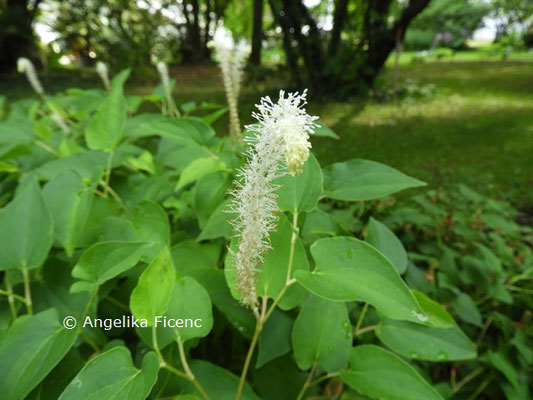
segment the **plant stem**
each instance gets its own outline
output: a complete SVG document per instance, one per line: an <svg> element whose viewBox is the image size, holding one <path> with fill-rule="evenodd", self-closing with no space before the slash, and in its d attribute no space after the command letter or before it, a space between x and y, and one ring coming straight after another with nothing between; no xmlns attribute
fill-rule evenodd
<svg viewBox="0 0 533 400"><path fill-rule="evenodd" d="M22 269L24 280L24 287L26 303L27 310L29 315L33 314L31 291L29 275L27 267L25 267Z"/></svg>
<svg viewBox="0 0 533 400"><path fill-rule="evenodd" d="M476 369L467 375L458 383L452 389L454 394L458 392L469 382L484 371L484 367L482 366Z"/></svg>
<svg viewBox="0 0 533 400"><path fill-rule="evenodd" d="M8 297L9 299L9 296L13 296L13 298L20 301L25 304L26 304L26 300L24 297L14 293L2 290L0 290L0 295L3 295Z"/></svg>
<svg viewBox="0 0 533 400"><path fill-rule="evenodd" d="M313 364L306 380L303 385L301 390L296 400L301 400L310 386L316 367L316 363L313 363Z"/></svg>
<svg viewBox="0 0 533 400"><path fill-rule="evenodd" d="M378 326L378 324L374 324L376 325L371 325L360 329L355 331L354 336L359 336L370 331L375 330Z"/></svg>
<svg viewBox="0 0 533 400"><path fill-rule="evenodd" d="M473 400L477 399L479 394L485 389L492 380L494 378L494 374L490 374L478 387L474 392L469 398L468 400Z"/></svg>
<svg viewBox="0 0 533 400"><path fill-rule="evenodd" d="M111 303L125 311L129 311L129 310L128 306L127 306L115 298L108 295L103 298L105 299Z"/></svg>
<svg viewBox="0 0 533 400"><path fill-rule="evenodd" d="M310 382L309 387L311 387L320 383L328 379L339 376L341 374L338 372L333 372L335 373L330 373L322 376Z"/></svg>
<svg viewBox="0 0 533 400"><path fill-rule="evenodd" d="M114 150L109 153L107 164L104 180L105 183L104 188L106 189L106 193L109 192L110 186L109 187L110 178L112 167L114 155Z"/></svg>
<svg viewBox="0 0 533 400"><path fill-rule="evenodd" d="M13 320L17 320L17 313L14 300L13 290L11 282L9 275L9 270L5 270L5 281L7 292L9 293L8 297L8 301Z"/></svg>
<svg viewBox="0 0 533 400"><path fill-rule="evenodd" d="M107 197L108 192L115 199L123 209L127 215L131 215L129 210L124 202L118 194L114 191L106 180L101 180L100 183L104 188L105 190L104 197Z"/></svg>
<svg viewBox="0 0 533 400"><path fill-rule="evenodd" d="M181 362L186 374L187 378L195 387L204 399L209 400L209 397L201 385L195 377L187 361L183 343L179 336L176 341L177 341L180 357Z"/></svg>
<svg viewBox="0 0 533 400"><path fill-rule="evenodd" d="M245 361L242 372L240 378L239 384L236 395L236 400L240 400L243 391L247 373L251 360L253 354L258 340L259 335L263 327L263 323L261 319L257 319L256 326L253 338L247 353Z"/></svg>
<svg viewBox="0 0 533 400"><path fill-rule="evenodd" d="M281 300L287 289L289 287L297 281L291 278L294 260L295 246L299 233L298 228L298 214L295 210L293 214L292 231L291 241L288 264L286 281L284 286L267 311L266 302L267 299L263 298L263 303L261 313L255 313L257 321L255 330L245 361L241 375L238 388L236 395L235 400L240 400L244 387L248 370L258 339L260 333L265 323L272 313L277 305Z"/></svg>
<svg viewBox="0 0 533 400"><path fill-rule="evenodd" d="M357 332L359 331L365 316L369 305L368 303L365 303L357 321L355 329L355 336L357 336Z"/></svg>

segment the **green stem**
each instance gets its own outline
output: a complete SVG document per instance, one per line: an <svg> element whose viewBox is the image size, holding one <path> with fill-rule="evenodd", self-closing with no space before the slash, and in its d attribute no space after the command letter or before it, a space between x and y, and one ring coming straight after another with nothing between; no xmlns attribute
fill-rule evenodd
<svg viewBox="0 0 533 400"><path fill-rule="evenodd" d="M301 390L296 400L301 400L310 386L316 367L316 363L313 363L313 364L306 380L303 385Z"/></svg>
<svg viewBox="0 0 533 400"><path fill-rule="evenodd" d="M26 299L22 296L18 295L18 294L2 290L0 290L0 295L3 295L8 297L9 299L9 296L13 296L14 299L18 300L23 303L26 304Z"/></svg>
<svg viewBox="0 0 533 400"><path fill-rule="evenodd" d="M494 374L490 374L485 380L481 382L481 383L471 396L470 396L468 400L473 400L477 399L479 394L485 389L492 380L494 378Z"/></svg>
<svg viewBox="0 0 533 400"><path fill-rule="evenodd" d="M106 189L106 193L108 193L110 188L110 185L109 185L112 167L114 155L114 150L109 153L107 164L104 180L105 183L104 188Z"/></svg>
<svg viewBox="0 0 533 400"><path fill-rule="evenodd" d="M257 344L259 335L262 330L263 326L263 322L258 318L256 325L255 332L248 350L242 372L240 378L239 384L236 395L235 400L240 400L243 392L244 386L246 379L247 371L248 371L252 356L254 352L256 344Z"/></svg>
<svg viewBox="0 0 533 400"><path fill-rule="evenodd" d="M355 336L357 336L357 332L359 331L365 316L368 309L369 305L368 303L365 303L357 321L355 329Z"/></svg>
<svg viewBox="0 0 533 400"><path fill-rule="evenodd" d="M270 316L288 288L297 281L291 278L294 260L295 246L299 233L298 228L298 214L296 211L293 213L292 232L286 280L284 287L283 287L280 292L266 312L266 305L264 302L262 309L261 314L256 313L256 317L257 319L255 331L247 354L240 378L239 384L235 400L240 400L242 395L247 374L253 353L257 344L259 335L265 323Z"/></svg>
<svg viewBox="0 0 533 400"><path fill-rule="evenodd" d="M187 361L187 360L184 348L183 343L179 336L176 341L177 341L180 357L181 362L186 374L187 378L195 387L201 395L205 400L209 400L209 397L201 385L195 377Z"/></svg>
<svg viewBox="0 0 533 400"><path fill-rule="evenodd" d="M5 270L5 281L7 292L11 294L9 295L8 296L8 301L13 320L16 320L18 316L17 317L17 313L14 300L13 290L9 274L9 270Z"/></svg>
<svg viewBox="0 0 533 400"><path fill-rule="evenodd" d="M128 306L127 306L118 300L110 296L105 296L104 300L105 299L111 303L125 311L129 311L129 310Z"/></svg>
<svg viewBox="0 0 533 400"><path fill-rule="evenodd" d="M378 324L374 324L376 325L371 325L360 329L355 331L354 336L359 336L363 334L371 331L376 329L378 326Z"/></svg>
<svg viewBox="0 0 533 400"><path fill-rule="evenodd" d="M322 376L310 382L309 387L311 387L320 383L328 379L339 376L341 374L338 372L333 372L335 373L330 373Z"/></svg>
<svg viewBox="0 0 533 400"><path fill-rule="evenodd" d="M482 366L476 369L469 374L465 376L462 380L453 387L453 394L455 394L461 390L465 385L476 377L483 372L485 368Z"/></svg>
<svg viewBox="0 0 533 400"><path fill-rule="evenodd" d="M24 288L26 303L27 310L29 315L32 315L33 313L32 301L31 292L30 282L28 270L25 266L22 270L24 279Z"/></svg>

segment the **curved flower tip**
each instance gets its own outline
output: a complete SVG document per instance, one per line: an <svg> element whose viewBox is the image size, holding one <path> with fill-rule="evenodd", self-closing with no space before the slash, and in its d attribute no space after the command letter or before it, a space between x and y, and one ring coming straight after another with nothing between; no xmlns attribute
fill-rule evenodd
<svg viewBox="0 0 533 400"><path fill-rule="evenodd" d="M19 73L25 73L28 80L33 89L40 95L44 95L44 90L37 76L34 66L30 60L26 58L22 57L17 60L17 69Z"/></svg>
<svg viewBox="0 0 533 400"><path fill-rule="evenodd" d="M109 75L107 66L104 62L98 61L96 65L96 71L103 83L106 90L110 91L110 86Z"/></svg>
<svg viewBox="0 0 533 400"><path fill-rule="evenodd" d="M290 93L286 96L283 90L280 91L278 103L273 103L269 96L261 99L260 105L257 105L259 112L252 115L259 121L259 126L249 127L251 129L269 131L279 140L282 145L285 158L285 162L288 172L294 176L298 175L302 172L304 163L308 159L310 152L311 144L309 140L309 135L314 133L314 129L317 125L313 122L319 117L308 115L304 107L307 103L307 89L300 94L298 92Z"/></svg>

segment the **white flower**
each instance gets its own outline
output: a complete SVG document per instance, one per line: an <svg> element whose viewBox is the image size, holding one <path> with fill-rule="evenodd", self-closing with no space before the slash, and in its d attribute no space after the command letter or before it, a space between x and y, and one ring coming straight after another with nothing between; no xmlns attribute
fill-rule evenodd
<svg viewBox="0 0 533 400"><path fill-rule="evenodd" d="M166 101L169 109L170 114L176 116L181 116L174 102L172 95L172 90L171 90L169 74L167 65L161 61L156 63L156 68L160 76L161 83L164 89Z"/></svg>
<svg viewBox="0 0 533 400"><path fill-rule="evenodd" d="M236 287L242 297L241 302L251 308L257 307L256 283L258 266L262 261L262 254L270 248L269 233L275 228L277 205L275 192L279 187L272 182L288 172L283 168L284 160L289 172L293 174L299 173L309 154L310 144L308 140L315 127L314 121L317 117L308 115L303 107L306 103L306 90L302 94L290 93L286 98L284 91L280 91L279 101L275 103L268 97L263 97L257 107L259 113L252 113L259 123L246 128L257 133L246 141L251 145L247 152L248 162L239 172L240 181L235 182L236 188L231 192L234 197L230 210L238 215L233 222L236 235L240 238L238 249L235 253Z"/></svg>
<svg viewBox="0 0 533 400"><path fill-rule="evenodd" d="M243 39L236 44L232 37L225 32L220 30L216 32L214 40L210 45L214 48L216 57L222 72L224 86L226 93L228 105L230 122L229 121L230 136L234 141L241 142L241 132L238 111L238 100L240 92L244 69L249 51L249 46Z"/></svg>
<svg viewBox="0 0 533 400"><path fill-rule="evenodd" d="M100 77L103 83L106 90L109 91L110 89L110 85L108 69L106 64L100 61L96 63L96 71L97 73Z"/></svg>
<svg viewBox="0 0 533 400"><path fill-rule="evenodd" d="M44 90L38 78L34 67L32 63L29 59L25 58L19 58L17 61L17 69L19 73L25 73L29 82L35 91L37 93L42 96L44 95Z"/></svg>

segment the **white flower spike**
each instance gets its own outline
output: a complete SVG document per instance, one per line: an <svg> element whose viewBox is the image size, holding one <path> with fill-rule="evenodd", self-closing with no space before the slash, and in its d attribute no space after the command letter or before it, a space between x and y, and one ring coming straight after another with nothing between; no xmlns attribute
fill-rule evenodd
<svg viewBox="0 0 533 400"><path fill-rule="evenodd" d="M242 140L240 124L238 112L238 100L240 92L244 69L249 51L249 45L243 40L235 43L232 36L222 31L218 31L211 45L215 49L215 54L221 70L228 103L229 115L230 122L229 123L230 136L234 142L241 142Z"/></svg>
<svg viewBox="0 0 533 400"><path fill-rule="evenodd" d="M179 118L180 114L172 96L172 90L171 90L169 74L167 65L161 61L156 63L156 68L159 74L161 79L161 83L164 89L167 105L169 109L169 113Z"/></svg>
<svg viewBox="0 0 533 400"><path fill-rule="evenodd" d="M108 69L106 64L100 61L96 63L96 71L103 83L106 90L106 91L110 91L110 83Z"/></svg>
<svg viewBox="0 0 533 400"><path fill-rule="evenodd" d="M259 124L246 127L257 134L247 139L250 145L247 152L248 162L239 172L240 180L234 183L236 187L231 193L234 197L231 206L231 211L237 214L233 222L235 234L240 238L237 251L235 253L236 287L242 298L242 304L253 309L257 307L256 283L259 265L262 261L262 256L270 247L269 232L275 229L277 207L275 191L279 188L272 182L288 172L294 175L299 174L310 153L309 135L313 133L316 124L312 121L318 118L308 115L304 108L306 101L306 90L302 94L290 93L286 97L284 91L280 91L279 101L275 103L268 97L264 97L257 106L258 112L252 114Z"/></svg>
<svg viewBox="0 0 533 400"><path fill-rule="evenodd" d="M30 84L37 94L44 97L44 90L37 76L34 66L30 60L26 58L19 58L17 61L17 69L19 73L25 73L28 80Z"/></svg>

